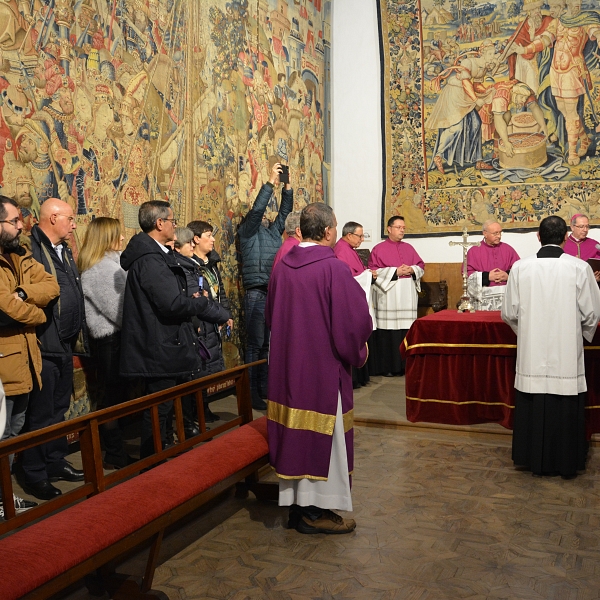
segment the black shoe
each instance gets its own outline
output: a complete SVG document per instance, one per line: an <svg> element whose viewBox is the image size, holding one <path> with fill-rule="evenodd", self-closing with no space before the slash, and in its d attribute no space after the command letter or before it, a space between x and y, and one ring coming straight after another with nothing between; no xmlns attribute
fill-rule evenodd
<svg viewBox="0 0 600 600"><path fill-rule="evenodd" d="M187 439L194 437L200 434L200 429L194 424L189 424L184 427L184 432L186 440Z"/></svg>
<svg viewBox="0 0 600 600"><path fill-rule="evenodd" d="M103 469L108 470L117 470L129 465L133 464L138 461L131 456L127 456L125 463L122 459L111 459L110 457L103 459Z"/></svg>
<svg viewBox="0 0 600 600"><path fill-rule="evenodd" d="M50 500L62 494L62 491L50 483L49 479L45 479L38 482L32 483L28 483L24 481L19 481L20 485L26 493L42 500Z"/></svg>
<svg viewBox="0 0 600 600"><path fill-rule="evenodd" d="M267 410L267 405L265 401L259 398L252 400L252 408L256 410L263 411Z"/></svg>
<svg viewBox="0 0 600 600"><path fill-rule="evenodd" d="M84 471L76 469L68 463L64 462L58 466L47 470L49 477L49 481L53 482L61 480L72 482L84 481Z"/></svg>
<svg viewBox="0 0 600 600"><path fill-rule="evenodd" d="M205 405L204 407L204 411L205 423L213 423L220 420L220 417L213 412L212 412L208 406L209 405Z"/></svg>

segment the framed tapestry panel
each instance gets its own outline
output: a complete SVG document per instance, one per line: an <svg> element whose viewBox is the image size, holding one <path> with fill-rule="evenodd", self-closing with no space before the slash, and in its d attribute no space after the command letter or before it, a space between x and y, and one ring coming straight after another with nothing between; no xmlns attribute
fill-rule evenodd
<svg viewBox="0 0 600 600"><path fill-rule="evenodd" d="M600 159L598 152L600 77L597 40L600 33L600 11L582 9L580 0L520 0L479 2L472 0L378 0L382 78L382 117L384 168L382 236L389 216L403 214L411 235L453 234L465 228L476 232L487 219L497 219L505 230L533 230L544 216L555 214L567 219L580 212L589 215L592 224L600 224Z"/></svg>

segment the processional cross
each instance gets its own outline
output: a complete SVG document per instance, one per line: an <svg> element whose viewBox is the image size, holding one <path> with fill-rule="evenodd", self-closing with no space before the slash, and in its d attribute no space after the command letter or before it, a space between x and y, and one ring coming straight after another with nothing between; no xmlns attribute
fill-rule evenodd
<svg viewBox="0 0 600 600"><path fill-rule="evenodd" d="M458 308L458 312L460 313L468 311L474 314L475 310L468 295L467 280L467 252L470 246L480 246L480 242L467 242L468 234L466 226L463 228L462 242L449 241L449 246L462 246L463 250L462 276L463 282L463 295L460 299L460 302Z"/></svg>

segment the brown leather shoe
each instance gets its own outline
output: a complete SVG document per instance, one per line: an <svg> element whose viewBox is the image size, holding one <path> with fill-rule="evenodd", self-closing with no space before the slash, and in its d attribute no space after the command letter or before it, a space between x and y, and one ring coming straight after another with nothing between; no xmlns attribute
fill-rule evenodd
<svg viewBox="0 0 600 600"><path fill-rule="evenodd" d="M344 534L352 532L356 527L356 522L352 519L345 519L330 510L323 510L322 514L318 519L314 520L304 516L300 519L296 527L297 531L304 534L314 534L318 533L329 534Z"/></svg>

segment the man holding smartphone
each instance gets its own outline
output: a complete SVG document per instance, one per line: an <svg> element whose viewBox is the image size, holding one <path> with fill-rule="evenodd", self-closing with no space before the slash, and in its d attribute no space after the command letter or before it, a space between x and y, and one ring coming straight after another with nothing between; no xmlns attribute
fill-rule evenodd
<svg viewBox="0 0 600 600"><path fill-rule="evenodd" d="M253 206L240 225L238 231L242 261L242 279L245 290L244 307L247 339L245 359L246 363L268 358L269 348L269 331L265 323L265 302L274 258L281 244L287 215L293 210L293 191L289 182L289 167L276 162L272 168L270 179L261 188ZM250 383L253 409L266 410L268 371L266 364L258 368L250 368ZM266 216L266 209L275 189L280 183L284 185L279 212L272 222Z"/></svg>

